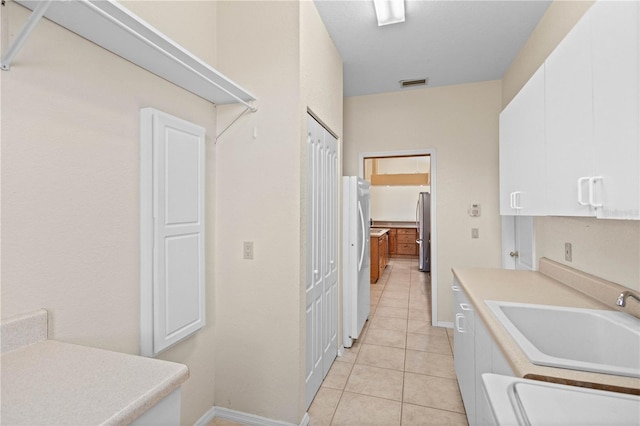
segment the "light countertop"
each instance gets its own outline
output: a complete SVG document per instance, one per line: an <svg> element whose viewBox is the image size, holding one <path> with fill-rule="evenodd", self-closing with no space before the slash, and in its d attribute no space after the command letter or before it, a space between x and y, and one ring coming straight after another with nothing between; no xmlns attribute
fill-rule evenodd
<svg viewBox="0 0 640 426"><path fill-rule="evenodd" d="M397 228L412 228L416 230L417 226L415 222L405 222L383 221L374 221L374 227Z"/></svg>
<svg viewBox="0 0 640 426"><path fill-rule="evenodd" d="M467 268L454 268L453 273L474 306L476 313L481 319L508 361L515 375L520 377L628 393L640 394L640 379L613 375L534 365L528 359L511 336L494 316L484 302L491 300L596 309L614 310L613 307L600 302L539 272L495 269ZM612 298L611 305L616 301Z"/></svg>
<svg viewBox="0 0 640 426"><path fill-rule="evenodd" d="M378 238L389 232L389 229L385 228L371 228L370 232L370 236Z"/></svg>
<svg viewBox="0 0 640 426"><path fill-rule="evenodd" d="M46 338L5 352L1 355L2 379L1 385L2 397L1 406L3 424L29 425L40 424L129 424L179 387L190 376L187 367L181 364L60 342L46 339Z"/></svg>

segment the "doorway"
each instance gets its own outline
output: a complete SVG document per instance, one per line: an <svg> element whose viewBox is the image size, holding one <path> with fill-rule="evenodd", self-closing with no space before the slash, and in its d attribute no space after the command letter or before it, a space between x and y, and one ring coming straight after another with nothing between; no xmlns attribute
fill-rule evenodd
<svg viewBox="0 0 640 426"><path fill-rule="evenodd" d="M530 216L502 216L502 268L506 269L529 270L536 271L535 236L535 231L534 218Z"/></svg>
<svg viewBox="0 0 640 426"><path fill-rule="evenodd" d="M374 152L359 153L359 176L365 179L365 159L374 159L408 157L428 157L429 161L428 184L428 191L431 195L431 213L429 222L431 233L430 254L431 310L432 316L431 321L434 326L438 325L437 317L437 245L436 208L437 204L436 177L436 154L435 149L425 149L421 150L399 151ZM411 209L409 213L390 213L394 211L389 209L389 214L398 214L397 218L408 219L406 222L415 221L415 209L416 203L414 200L411 205ZM372 220L384 221L387 218L376 218L373 211L375 202L373 192L372 195ZM387 177L382 182L391 185L394 178ZM417 193L420 192L416 190L415 199L417 202ZM421 173L410 173L413 174L423 174ZM420 177L413 177L419 180ZM409 183L414 182L409 179Z"/></svg>

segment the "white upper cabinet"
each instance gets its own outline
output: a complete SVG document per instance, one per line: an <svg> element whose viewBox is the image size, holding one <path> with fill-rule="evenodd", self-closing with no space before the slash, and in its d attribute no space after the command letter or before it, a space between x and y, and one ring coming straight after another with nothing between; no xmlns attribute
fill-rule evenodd
<svg viewBox="0 0 640 426"><path fill-rule="evenodd" d="M575 26L545 61L545 121L547 209L548 214L567 216L595 216L596 211L588 202L589 177L594 175L593 115L591 38L590 17L588 12Z"/></svg>
<svg viewBox="0 0 640 426"><path fill-rule="evenodd" d="M502 215L525 215L532 216L545 214L545 145L544 100L545 77L543 64L503 111L500 116L500 210Z"/></svg>
<svg viewBox="0 0 640 426"><path fill-rule="evenodd" d="M638 1L599 1L592 7L593 85L595 157L596 161L593 203L600 206L597 210L597 217L617 219L640 219L640 69L639 65L640 59L640 7Z"/></svg>
<svg viewBox="0 0 640 426"><path fill-rule="evenodd" d="M592 216L615 219L640 219L640 3L636 1L615 1L601 0L596 2L549 56L543 65L500 115L500 190L502 215L521 215Z"/></svg>

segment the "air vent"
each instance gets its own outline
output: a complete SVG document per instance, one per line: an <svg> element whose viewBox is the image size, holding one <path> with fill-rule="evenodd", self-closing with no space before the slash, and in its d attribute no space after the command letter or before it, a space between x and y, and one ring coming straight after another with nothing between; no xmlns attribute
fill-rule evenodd
<svg viewBox="0 0 640 426"><path fill-rule="evenodd" d="M423 78L423 79L403 80L400 81L401 87L405 88L406 87L411 87L423 85L427 85L428 83L428 78Z"/></svg>

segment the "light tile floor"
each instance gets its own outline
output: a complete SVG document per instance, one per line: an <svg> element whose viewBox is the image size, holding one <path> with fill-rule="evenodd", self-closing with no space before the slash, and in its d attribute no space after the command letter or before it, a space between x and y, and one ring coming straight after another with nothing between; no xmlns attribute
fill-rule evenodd
<svg viewBox="0 0 640 426"><path fill-rule="evenodd" d="M455 374L453 360L453 330L431 326L431 291L429 274L418 271L417 259L393 258L379 281L371 286L371 313L360 338L343 356L336 359L309 409L311 426L332 425L467 425L466 418Z"/></svg>

